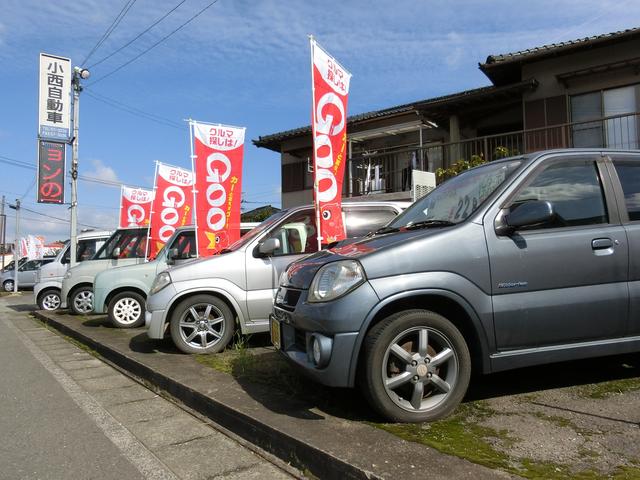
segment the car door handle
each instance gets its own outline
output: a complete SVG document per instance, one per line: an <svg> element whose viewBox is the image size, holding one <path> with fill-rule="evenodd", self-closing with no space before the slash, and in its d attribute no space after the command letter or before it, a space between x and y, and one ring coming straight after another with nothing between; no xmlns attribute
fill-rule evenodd
<svg viewBox="0 0 640 480"><path fill-rule="evenodd" d="M596 250L612 248L613 246L613 241L609 238L599 238L597 239L593 239L592 242L592 249Z"/></svg>

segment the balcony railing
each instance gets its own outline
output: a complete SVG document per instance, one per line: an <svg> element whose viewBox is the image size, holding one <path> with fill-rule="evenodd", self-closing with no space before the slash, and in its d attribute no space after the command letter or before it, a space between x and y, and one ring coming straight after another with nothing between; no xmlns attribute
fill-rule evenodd
<svg viewBox="0 0 640 480"><path fill-rule="evenodd" d="M434 172L439 168L447 168L460 160L470 160L472 156L478 156L490 161L507 156L558 148L603 148L636 149L640 148L640 112L629 114L615 115L587 121L569 123L540 128L517 131L462 140L455 142L407 148L356 157L350 160L345 194L350 196L407 191L411 190L411 170L416 169Z"/></svg>

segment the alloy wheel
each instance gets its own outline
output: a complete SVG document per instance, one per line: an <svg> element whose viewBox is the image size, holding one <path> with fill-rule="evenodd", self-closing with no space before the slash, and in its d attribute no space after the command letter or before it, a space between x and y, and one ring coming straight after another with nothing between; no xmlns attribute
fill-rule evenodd
<svg viewBox="0 0 640 480"><path fill-rule="evenodd" d="M179 320L179 330L181 339L189 346L196 349L205 349L219 342L222 338L225 332L225 320L223 314L216 306L209 303L198 303L189 307L182 315Z"/></svg>
<svg viewBox="0 0 640 480"><path fill-rule="evenodd" d="M73 300L74 306L76 311L85 314L90 313L93 309L93 292L87 290L83 290L74 296Z"/></svg>
<svg viewBox="0 0 640 480"><path fill-rule="evenodd" d="M381 372L384 388L390 399L399 407L410 412L423 412L431 410L445 402L457 383L459 367L457 355L451 341L441 332L428 327L412 327L398 334L388 346L385 352Z"/></svg>
<svg viewBox="0 0 640 480"><path fill-rule="evenodd" d="M44 296L41 303L45 310L57 310L60 306L61 302L60 295L56 293L49 293Z"/></svg>

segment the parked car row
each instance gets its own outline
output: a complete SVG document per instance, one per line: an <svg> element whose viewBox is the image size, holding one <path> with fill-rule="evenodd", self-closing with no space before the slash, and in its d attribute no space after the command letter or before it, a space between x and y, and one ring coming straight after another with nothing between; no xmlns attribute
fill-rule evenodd
<svg viewBox="0 0 640 480"><path fill-rule="evenodd" d="M18 262L17 282L20 287L33 287L37 282L37 275L40 267L54 261L54 257L47 257L40 259L34 259L30 260L24 256ZM0 275L0 282L5 292L12 292L14 289L14 284L16 279L15 272L13 267L16 263L10 261L10 264L4 269Z"/></svg>
<svg viewBox="0 0 640 480"><path fill-rule="evenodd" d="M449 415L464 397L473 370L484 374L518 367L597 356L640 351L640 262L636 261L640 240L640 152L605 150L557 150L497 160L459 174L410 206L400 202L344 202L343 209L348 240L319 252L313 207L298 207L279 212L245 234L237 242L213 257L193 261L193 229L179 228L155 261L144 263L140 254L146 235L130 229L115 232L91 261L67 271L62 287L62 302L78 313L107 313L115 326L127 328L145 323L150 339L170 338L185 353L218 353L228 345L237 329L243 334L269 331L274 345L295 367L322 384L341 387L359 387L373 407L389 420L405 422L430 421ZM135 265L122 266L130 258Z"/></svg>

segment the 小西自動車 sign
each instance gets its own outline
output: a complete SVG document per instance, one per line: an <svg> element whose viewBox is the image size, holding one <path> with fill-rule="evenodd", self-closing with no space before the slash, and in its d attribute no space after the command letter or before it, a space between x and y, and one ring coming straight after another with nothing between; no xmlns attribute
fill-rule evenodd
<svg viewBox="0 0 640 480"><path fill-rule="evenodd" d="M39 85L39 108L38 135L40 139L54 140L66 142L70 141L71 99L72 70L70 59L40 52Z"/></svg>

